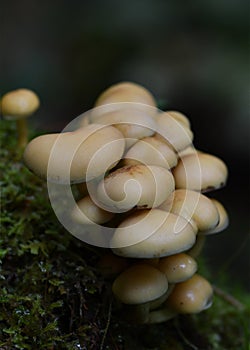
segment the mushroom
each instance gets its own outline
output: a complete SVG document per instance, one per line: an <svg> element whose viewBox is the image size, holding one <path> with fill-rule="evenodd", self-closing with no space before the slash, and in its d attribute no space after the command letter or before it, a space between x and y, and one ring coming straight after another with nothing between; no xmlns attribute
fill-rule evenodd
<svg viewBox="0 0 250 350"><path fill-rule="evenodd" d="M192 142L193 138L193 134L191 130L187 126L182 123L181 123L169 114L165 112L163 112L158 114L156 118L157 126L157 133L170 143L171 146L178 152L184 149L189 146Z"/></svg>
<svg viewBox="0 0 250 350"><path fill-rule="evenodd" d="M211 200L207 197L199 192L188 190L183 189L179 189L174 191L171 197L170 197L158 208L164 210L169 211L178 215L182 216L192 224L192 225L197 226L199 232L202 231L207 231L216 227L219 221L219 214L217 208Z"/></svg>
<svg viewBox="0 0 250 350"><path fill-rule="evenodd" d="M156 137L155 135L150 137L146 137L136 142L127 152L124 157L123 164L126 165L134 165L142 163L143 164L160 166L165 168L170 169L177 165L177 155L174 151L172 147L162 138Z"/></svg>
<svg viewBox="0 0 250 350"><path fill-rule="evenodd" d="M125 311L129 311L132 313L131 317L134 322L146 323L149 315L150 307L150 302L154 301L162 297L168 291L168 282L164 274L152 266L147 264L136 264L123 271L115 280L112 286L112 290L116 298L121 302L131 306Z"/></svg>
<svg viewBox="0 0 250 350"><path fill-rule="evenodd" d="M26 89L19 89L17 90L11 91L7 93L2 97L1 104L2 115L6 119L12 120L16 120L18 135L18 144L21 149L27 144L27 124L26 119L32 115L38 108L40 104L39 98L33 91Z"/></svg>
<svg viewBox="0 0 250 350"><path fill-rule="evenodd" d="M117 256L110 251L101 256L100 260L98 262L98 268L104 277L109 278L113 278L120 274L123 271L128 268L129 264L129 263L128 259L121 257Z"/></svg>
<svg viewBox="0 0 250 350"><path fill-rule="evenodd" d="M197 234L196 241L192 248L185 252L194 259L200 256L200 255L203 249L205 242L205 238L207 237L203 234Z"/></svg>
<svg viewBox="0 0 250 350"><path fill-rule="evenodd" d="M134 166L130 166L119 168L115 171L110 173L98 186L97 191L97 202L103 208L114 212L118 211L126 211L134 207L141 208L150 208L159 206L174 190L174 183L172 173L164 168L155 166L135 165Z"/></svg>
<svg viewBox="0 0 250 350"><path fill-rule="evenodd" d="M89 224L87 225L96 224L103 224L111 220L114 216L114 214L110 212L104 210L96 205L93 201L89 195L83 198L77 202L75 207L73 208L71 216L73 220L79 223L84 225Z"/></svg>
<svg viewBox="0 0 250 350"><path fill-rule="evenodd" d="M64 184L69 182L74 183L80 183L84 181L89 181L103 174L108 170L115 166L120 160L123 154L125 145L125 141L122 134L115 128L111 126L107 126L92 124L72 132L67 132L59 134L51 134L39 136L31 141L27 146L24 152L24 161L27 167L37 175L50 181Z"/></svg>
<svg viewBox="0 0 250 350"><path fill-rule="evenodd" d="M121 102L135 102L144 104L152 106L157 106L155 100L152 94L146 89L138 84L130 82L122 82L113 85L100 94L95 103L95 106L98 106L106 104Z"/></svg>
<svg viewBox="0 0 250 350"><path fill-rule="evenodd" d="M219 158L209 154L203 153L198 152L198 153L186 155L182 157L179 161L177 165L173 170L173 174L175 179L176 189L184 188L192 190L205 192L212 190L217 189L225 185L227 178L227 168L224 162Z"/></svg>
<svg viewBox="0 0 250 350"><path fill-rule="evenodd" d="M211 234L218 233L226 229L229 223L229 218L225 208L224 207L220 202L214 199L211 199L211 201L216 207L218 211L219 215L219 220L218 225L204 232L204 234L208 235Z"/></svg>
<svg viewBox="0 0 250 350"><path fill-rule="evenodd" d="M115 254L126 257L139 258L152 258L163 257L185 251L191 248L195 242L196 229L186 220L183 217L157 209L152 209L150 210L145 210L137 211L133 214L127 217L118 227L115 231L113 236L110 242L110 246Z"/></svg>
<svg viewBox="0 0 250 350"><path fill-rule="evenodd" d="M169 309L182 314L187 314L198 313L208 308L212 305L213 290L209 282L203 277L197 274L195 274L189 279L183 282L176 284L172 292L166 301L165 305Z"/></svg>
<svg viewBox="0 0 250 350"><path fill-rule="evenodd" d="M172 110L164 112L166 113L172 117L177 121L183 125L183 126L189 128L190 130L190 122L188 118L182 113L178 111L173 111Z"/></svg>
<svg viewBox="0 0 250 350"><path fill-rule="evenodd" d="M95 123L107 125L111 125L115 127L123 134L126 139L126 146L127 150L130 147L139 139L150 136L154 134L156 129L156 125L154 117L157 112L156 108L151 107L137 103L114 103L110 105L106 105L98 107L93 109L89 115L89 123ZM84 125L86 122L86 116L79 125L85 126Z"/></svg>
<svg viewBox="0 0 250 350"><path fill-rule="evenodd" d="M184 253L181 253L170 256L161 258L157 267L157 268L165 274L169 283L177 283L182 282L188 279L194 275L196 273L197 269L197 264L195 260L190 256Z"/></svg>

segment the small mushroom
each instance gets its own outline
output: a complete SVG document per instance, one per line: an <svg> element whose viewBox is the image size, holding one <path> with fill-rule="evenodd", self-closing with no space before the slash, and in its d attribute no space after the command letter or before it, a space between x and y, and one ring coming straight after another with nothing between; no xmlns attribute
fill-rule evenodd
<svg viewBox="0 0 250 350"><path fill-rule="evenodd" d="M172 292L166 301L166 305L169 309L181 314L189 314L198 313L208 308L212 305L213 290L209 282L203 277L197 274L195 274L189 279L183 282L176 284Z"/></svg>
<svg viewBox="0 0 250 350"><path fill-rule="evenodd" d="M88 225L95 224L103 224L111 220L114 216L114 214L110 212L104 210L96 205L93 201L89 195L83 198L77 202L75 207L73 209L71 216L73 220L80 224L86 225L87 223Z"/></svg>
<svg viewBox="0 0 250 350"><path fill-rule="evenodd" d="M182 113L178 111L173 111L172 110L164 112L168 114L172 117L177 121L183 125L185 127L190 128L190 122L188 118Z"/></svg>
<svg viewBox="0 0 250 350"><path fill-rule="evenodd" d="M192 131L169 114L165 112L163 112L158 114L156 118L157 126L157 133L167 140L174 149L174 150L178 152L184 149L190 145L192 144L193 136L193 135Z"/></svg>
<svg viewBox="0 0 250 350"><path fill-rule="evenodd" d="M204 192L212 190L217 189L225 185L227 178L227 168L224 162L219 158L209 154L203 153L197 152L199 153L186 155L182 157L179 161L177 165L173 170L173 174L175 179L176 188L179 189L181 188Z"/></svg>
<svg viewBox="0 0 250 350"><path fill-rule="evenodd" d="M197 234L196 241L194 245L186 253L190 256L195 259L200 256L201 253L205 244L206 236L203 234Z"/></svg>
<svg viewBox="0 0 250 350"><path fill-rule="evenodd" d="M222 204L218 201L214 199L211 199L211 200L216 207L218 211L219 215L219 221L217 226L208 230L203 233L206 235L208 235L218 233L226 229L229 223L229 218L226 210Z"/></svg>
<svg viewBox="0 0 250 350"><path fill-rule="evenodd" d="M188 279L194 275L196 273L197 269L197 264L195 260L190 256L184 253L180 253L174 255L162 258L161 258L157 267L157 268L165 274L169 283L177 283L182 282Z"/></svg>
<svg viewBox="0 0 250 350"><path fill-rule="evenodd" d="M146 89L138 84L130 82L122 82L113 85L100 94L95 103L95 106L98 106L106 104L121 102L133 102L140 103L152 106L157 106L155 100L152 94Z"/></svg>
<svg viewBox="0 0 250 350"><path fill-rule="evenodd" d="M32 91L27 89L19 89L7 93L2 97L1 104L1 109L3 117L10 120L16 120L18 135L18 144L20 148L26 147L28 137L27 136L28 131L27 130L27 124L26 119L32 115L39 107L40 103L38 96Z"/></svg>
<svg viewBox="0 0 250 350"><path fill-rule="evenodd" d="M73 132L67 132L59 134L51 134L39 136L31 141L27 146L24 152L24 161L29 169L39 176L52 182L62 183L68 183L69 177L71 183L80 183L84 181L89 181L103 174L108 170L115 166L121 159L124 151L125 141L122 134L115 128L111 126L107 126L92 124L84 128L79 129Z"/></svg>
<svg viewBox="0 0 250 350"><path fill-rule="evenodd" d="M110 173L98 186L97 191L97 200L103 208L114 212L119 211L124 211L134 208L132 207L143 208L150 208L159 206L174 190L174 183L172 173L164 168L155 166L136 165L119 168L115 171Z"/></svg>
<svg viewBox="0 0 250 350"><path fill-rule="evenodd" d="M150 307L150 302L154 301L163 296L168 291L168 282L164 274L152 266L145 264L135 264L124 271L113 281L112 290L117 299L124 304L130 305L130 313L132 313L131 317L135 322L146 323L149 315Z"/></svg>
<svg viewBox="0 0 250 350"><path fill-rule="evenodd" d="M110 243L110 246L115 254L126 257L139 258L152 258L163 257L185 251L191 248L195 242L195 238L196 232L194 227L187 222L183 217L157 209L147 210L137 211L133 214L127 217L118 227L115 231Z"/></svg>
<svg viewBox="0 0 250 350"><path fill-rule="evenodd" d="M182 216L192 224L197 226L199 232L202 231L207 231L216 227L219 221L219 214L217 208L211 200L207 197L199 192L188 190L183 189L179 189L174 191L171 197L170 197L158 208L164 210L169 211L178 215Z"/></svg>
<svg viewBox="0 0 250 350"><path fill-rule="evenodd" d="M124 157L123 164L126 165L130 165L143 164L160 166L165 168L170 169L177 165L177 155L174 151L172 147L163 139L155 136L146 137L136 142L127 152Z"/></svg>

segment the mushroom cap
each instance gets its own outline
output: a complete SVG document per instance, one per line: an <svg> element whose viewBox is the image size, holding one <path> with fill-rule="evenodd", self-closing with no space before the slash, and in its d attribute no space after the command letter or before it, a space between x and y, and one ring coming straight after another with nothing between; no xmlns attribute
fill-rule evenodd
<svg viewBox="0 0 250 350"><path fill-rule="evenodd" d="M157 131L163 138L167 140L174 149L175 150L179 152L189 146L192 142L193 138L193 134L191 130L185 125L184 125L177 120L169 114L165 112L163 112L158 114L156 118L157 126Z"/></svg>
<svg viewBox="0 0 250 350"><path fill-rule="evenodd" d="M110 212L106 211L99 207L94 203L89 195L83 198L77 202L76 206L73 208L71 216L73 220L81 224L102 224L107 222L113 218L114 214Z"/></svg>
<svg viewBox="0 0 250 350"><path fill-rule="evenodd" d="M122 157L125 146L125 141L122 134L115 128L111 126L107 126L92 124L84 128L79 129L73 132L67 132L59 134L51 134L39 136L31 141L27 146L24 152L24 161L29 169L42 178L47 178L48 181L60 183L68 183L68 179L70 178L71 183L78 183L91 180L101 175L116 165Z"/></svg>
<svg viewBox="0 0 250 350"><path fill-rule="evenodd" d="M143 164L154 165L163 167L169 169L177 165L177 155L174 151L172 147L166 142L164 142L163 138L157 138L155 135L150 137L146 137L136 142L127 152L124 157L124 161L123 161L125 165L133 165L142 163Z"/></svg>
<svg viewBox="0 0 250 350"><path fill-rule="evenodd" d="M184 281L188 279L196 273L197 269L197 264L195 260L190 256L184 253L180 253L174 255L162 258L161 258L157 267L157 268L165 274L169 283L178 283Z"/></svg>
<svg viewBox="0 0 250 350"><path fill-rule="evenodd" d="M177 312L185 314L186 313L190 314L194 313L198 313L208 308L212 305L213 290L209 282L203 277L197 274L195 274L189 279L183 282L176 284L172 292L166 302L166 306Z"/></svg>
<svg viewBox="0 0 250 350"><path fill-rule="evenodd" d="M188 118L182 113L178 111L169 110L171 111L166 111L167 115L168 114L183 125L184 126L188 128L190 128L190 122Z"/></svg>
<svg viewBox="0 0 250 350"><path fill-rule="evenodd" d="M110 174L103 180L99 184L97 190L97 200L103 208L112 211L128 210L134 207L143 208L150 208L159 206L174 190L174 181L171 172L164 168L155 166L135 165L120 168Z"/></svg>
<svg viewBox="0 0 250 350"><path fill-rule="evenodd" d="M229 224L229 218L226 210L222 204L218 201L214 199L211 199L212 202L216 207L218 211L219 215L219 220L218 225L204 232L204 234L208 235L218 233L226 229Z"/></svg>
<svg viewBox="0 0 250 350"><path fill-rule="evenodd" d="M149 302L158 298L162 296L167 291L168 287L168 282L165 275L161 272L152 266L145 264L138 264L130 267L126 270L121 273L115 280L112 287L112 290L117 299L118 299L125 304L141 304Z"/></svg>
<svg viewBox="0 0 250 350"><path fill-rule="evenodd" d="M186 253L193 258L197 258L201 253L203 249L205 243L206 237L204 234L198 234L196 238L196 242L195 243L191 249L189 249Z"/></svg>
<svg viewBox="0 0 250 350"><path fill-rule="evenodd" d="M39 98L33 91L26 89L16 89L18 90L11 91L5 94L2 98L1 103L1 107L3 116L7 119L21 119L29 116L37 110L40 104Z"/></svg>
<svg viewBox="0 0 250 350"><path fill-rule="evenodd" d="M99 106L105 104L115 103L120 102L134 102L141 103L153 106L156 106L156 102L152 94L146 89L138 84L130 82L122 82L113 85L100 94L95 103L95 106Z"/></svg>
<svg viewBox="0 0 250 350"><path fill-rule="evenodd" d="M196 232L194 228L183 218L174 214L157 209L147 210L137 211L133 214L127 217L118 227L115 231L110 243L111 248L115 254L126 257L141 258L156 258L175 254L187 250L192 247L195 242L195 236Z"/></svg>
<svg viewBox="0 0 250 350"><path fill-rule="evenodd" d="M219 158L209 154L199 152L195 154L190 154L182 157L179 161L177 165L173 170L173 174L175 179L176 187L177 189L184 188L192 190L205 192L222 187L226 183L228 171L226 166L224 162Z"/></svg>
<svg viewBox="0 0 250 350"><path fill-rule="evenodd" d="M164 202L159 208L176 214L182 216L187 220L196 225L199 231L206 231L214 228L218 225L219 219L219 213L216 206L214 204L209 198L199 192L188 190L183 189L179 189L174 191L171 197Z"/></svg>

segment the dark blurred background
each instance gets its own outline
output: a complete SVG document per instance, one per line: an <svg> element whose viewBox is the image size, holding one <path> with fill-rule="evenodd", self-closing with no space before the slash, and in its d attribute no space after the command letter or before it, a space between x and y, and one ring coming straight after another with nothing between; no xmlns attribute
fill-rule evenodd
<svg viewBox="0 0 250 350"><path fill-rule="evenodd" d="M223 202L230 215L230 226L225 232L208 238L205 251L207 260L214 266L214 281L219 284L221 275L218 271L228 270L234 281L243 281L249 289L250 252L249 237L249 98L249 5L248 1L219 0L201 1L156 0L98 1L70 0L38 1L27 0L17 1L9 0L1 2L1 94L20 87L26 87L35 90L41 98L41 108L30 120L31 124L43 131L60 131L70 120L91 108L98 94L110 85L123 80L134 81L148 88L165 108L180 110L190 118L195 136L194 144L198 148L221 157L228 165L230 174L227 187L211 194Z"/></svg>

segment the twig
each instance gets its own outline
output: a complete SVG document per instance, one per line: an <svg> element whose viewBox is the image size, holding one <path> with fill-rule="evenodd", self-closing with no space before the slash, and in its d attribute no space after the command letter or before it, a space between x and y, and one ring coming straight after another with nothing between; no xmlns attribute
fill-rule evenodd
<svg viewBox="0 0 250 350"><path fill-rule="evenodd" d="M233 306L237 309L241 311L244 309L244 305L234 297L230 294L226 292L220 288L214 285L213 284L213 289L216 295L217 295Z"/></svg>
<svg viewBox="0 0 250 350"><path fill-rule="evenodd" d="M108 314L108 316L106 326L104 330L104 333L101 341L100 350L103 350L104 343L106 338L110 323L111 317L112 303L112 299L109 305Z"/></svg>

